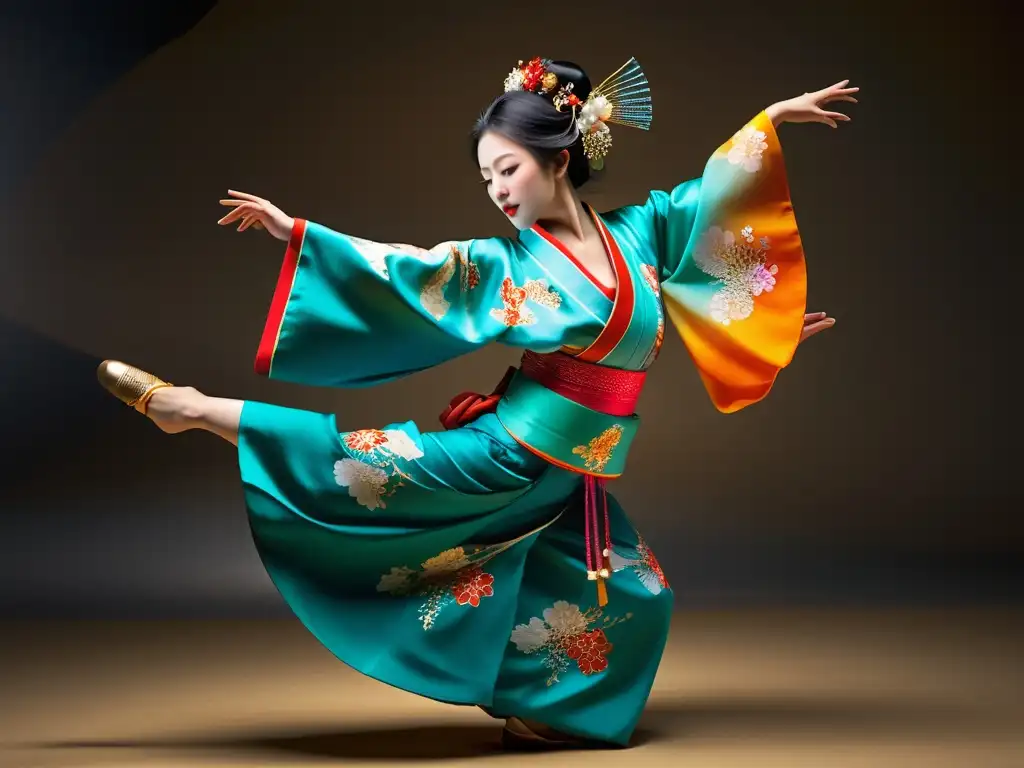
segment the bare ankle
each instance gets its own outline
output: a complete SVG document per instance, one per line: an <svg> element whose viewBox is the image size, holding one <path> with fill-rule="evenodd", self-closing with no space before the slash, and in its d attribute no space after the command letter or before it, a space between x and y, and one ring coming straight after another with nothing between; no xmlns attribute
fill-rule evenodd
<svg viewBox="0 0 1024 768"><path fill-rule="evenodd" d="M181 387L180 392L182 399L178 408L179 417L190 429L203 428L208 420L208 406L210 399L193 387Z"/></svg>

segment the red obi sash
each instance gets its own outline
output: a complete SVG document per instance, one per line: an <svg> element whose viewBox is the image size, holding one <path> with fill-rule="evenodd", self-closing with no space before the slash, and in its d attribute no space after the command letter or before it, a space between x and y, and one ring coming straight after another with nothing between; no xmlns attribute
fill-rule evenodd
<svg viewBox="0 0 1024 768"><path fill-rule="evenodd" d="M581 361L577 358L561 352L542 354L528 351L522 356L520 367L522 374L564 397L599 412L615 416L627 416L633 414L646 378L646 372L621 370ZM439 418L446 430L460 427L473 421L483 415L495 411L500 400L517 369L511 366L493 392L488 395L466 391L454 397Z"/></svg>

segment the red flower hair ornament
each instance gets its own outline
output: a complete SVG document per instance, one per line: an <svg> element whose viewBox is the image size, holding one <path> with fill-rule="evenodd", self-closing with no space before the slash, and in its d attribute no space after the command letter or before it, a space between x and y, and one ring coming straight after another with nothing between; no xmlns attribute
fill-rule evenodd
<svg viewBox="0 0 1024 768"><path fill-rule="evenodd" d="M622 66L591 91L584 101L573 93L574 83L560 83L556 74L549 69L552 60L536 57L525 63L521 61L505 78L504 91L527 91L550 97L556 110L571 109L578 129L583 134L584 152L594 170L600 170L611 147L612 140L609 124L620 124L649 131L652 120L652 103L647 78L637 61L632 57Z"/></svg>

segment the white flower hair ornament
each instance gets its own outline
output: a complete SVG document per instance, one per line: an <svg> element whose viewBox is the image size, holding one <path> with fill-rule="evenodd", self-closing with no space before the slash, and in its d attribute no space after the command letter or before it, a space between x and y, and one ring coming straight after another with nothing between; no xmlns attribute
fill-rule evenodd
<svg viewBox="0 0 1024 768"><path fill-rule="evenodd" d="M570 82L561 86L555 73L549 70L551 60L536 57L525 64L521 61L506 77L504 85L505 91L526 91L546 95L553 93L552 102L556 110L572 109L576 126L583 136L584 152L593 170L601 170L612 143L610 124L620 124L649 131L652 121L652 103L648 81L639 64L632 57L599 85L593 88L584 102L573 93L574 83Z"/></svg>

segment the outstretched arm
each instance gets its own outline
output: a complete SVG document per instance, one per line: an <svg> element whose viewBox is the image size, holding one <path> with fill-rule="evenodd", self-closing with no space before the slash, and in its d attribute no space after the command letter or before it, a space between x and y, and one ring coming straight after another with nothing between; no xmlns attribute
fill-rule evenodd
<svg viewBox="0 0 1024 768"><path fill-rule="evenodd" d="M654 192L643 210L650 224L667 314L694 360L715 407L726 413L739 410L766 397L781 369L789 364L799 343L835 323L826 314L806 312L807 279L803 245L790 196L789 186L776 126L786 122L818 122L834 127L849 117L823 108L833 101L856 102L846 80L831 87L776 103L758 114L713 153L700 178L682 184L669 192Z"/></svg>
<svg viewBox="0 0 1024 768"><path fill-rule="evenodd" d="M219 221L223 225L239 222L238 229L261 228L288 244L256 359L256 372L278 380L322 386L354 387L375 384L429 368L504 338L509 329L491 309L505 279L515 279L517 267L513 248L505 238L447 241L428 249L376 242L334 231L322 225L289 216L268 201L246 193L232 192L232 198L221 201L234 209Z"/></svg>
<svg viewBox="0 0 1024 768"><path fill-rule="evenodd" d="M857 99L852 94L859 91L859 87L845 87L851 82L847 79L826 88L812 92L806 92L800 96L778 102L768 107L765 112L775 128L786 122L799 123L816 122L823 123L837 129L838 121L850 121L849 116L839 112L823 109L826 104L841 101L857 103Z"/></svg>

